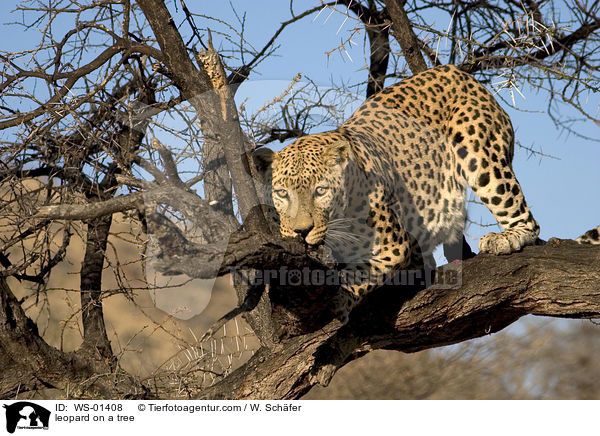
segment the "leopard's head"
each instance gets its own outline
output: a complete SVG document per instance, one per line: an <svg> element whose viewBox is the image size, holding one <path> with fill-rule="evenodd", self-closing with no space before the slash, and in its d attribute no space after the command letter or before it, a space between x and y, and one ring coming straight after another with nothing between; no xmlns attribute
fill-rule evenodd
<svg viewBox="0 0 600 436"><path fill-rule="evenodd" d="M283 237L293 237L300 235L308 245L318 245L323 242L331 219L342 215L347 204L347 195L344 173L349 161L351 152L350 143L338 132L329 132L302 137L278 152L267 149L259 149L253 155L255 164L265 183L267 196L271 196L275 208L279 216L280 232Z"/></svg>

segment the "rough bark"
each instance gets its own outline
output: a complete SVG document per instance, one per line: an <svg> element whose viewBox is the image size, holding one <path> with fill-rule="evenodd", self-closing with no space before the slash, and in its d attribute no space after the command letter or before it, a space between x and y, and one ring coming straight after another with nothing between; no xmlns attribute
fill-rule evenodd
<svg viewBox="0 0 600 436"><path fill-rule="evenodd" d="M387 27L380 28L367 26L366 28L369 41L370 50L369 67L369 75L367 83L367 89L366 93L368 97L375 94L383 89L389 60L390 47L389 44L389 32Z"/></svg>
<svg viewBox="0 0 600 436"><path fill-rule="evenodd" d="M174 82L179 87L186 98L189 98L211 90L209 78L206 73L196 67L190 58L189 53L172 17L163 1L153 0L136 0L149 23L156 37L161 50L163 61L171 76Z"/></svg>
<svg viewBox="0 0 600 436"><path fill-rule="evenodd" d="M414 75L427 69L427 65L423 56L420 50L418 38L416 36L404 8L405 1L401 0L385 0L386 8L389 15L392 21L392 26L393 35L398 42L401 48L407 63Z"/></svg>
<svg viewBox="0 0 600 436"><path fill-rule="evenodd" d="M342 327L336 319L318 328L312 326L309 333L289 336L263 345L247 363L220 382L198 394L198 398L281 399L299 398L317 383L326 385L338 368L371 350L381 348L410 352L455 343L497 332L526 314L574 318L600 317L600 246L580 245L570 241L551 240L547 245L527 247L521 252L506 256L479 255L453 267L462 267L462 284L454 288L429 288L421 291L412 286L383 288L373 293L354 311L348 324ZM89 396L91 392L106 398L149 395L148 391L126 374L108 372L108 377L93 378L99 363L80 353L65 354L47 345L39 336L33 322L26 315L2 279L0 317L0 338L5 374L1 379L0 393L5 397L19 390L35 389L41 386L63 388L69 384L78 383L86 388L79 395ZM265 326L273 331L286 322L273 292L263 294L270 316L259 318ZM259 251L279 251L283 253L266 255L274 262L305 262L299 254L285 258L285 248L269 245ZM323 311L324 299L307 300L300 296L305 311ZM169 398L173 393L161 392Z"/></svg>
<svg viewBox="0 0 600 436"><path fill-rule="evenodd" d="M275 398L286 399L299 398L318 382L326 384L335 370L352 360L371 350L381 348L410 352L451 344L490 334L502 329L527 314L575 318L590 318L600 316L600 247L577 245L571 241L554 240L544 246L527 247L521 252L506 256L479 255L462 263L462 285L454 289L425 289L411 297L409 288L404 296L398 289L384 288L375 292L353 314L349 324L341 328L334 323L317 332L283 341L277 349L261 348L248 363L217 384L201 393L198 398L233 398L242 399Z"/></svg>
<svg viewBox="0 0 600 436"><path fill-rule="evenodd" d="M25 313L9 287L4 277L0 275L0 363L2 370L0 377L0 398L13 398L20 394L41 389L57 389L69 394L69 398L148 398L153 396L144 386L126 373L112 370L108 364L81 350L73 353L64 353L49 345L40 336L36 325Z"/></svg>
<svg viewBox="0 0 600 436"><path fill-rule="evenodd" d="M82 347L98 357L113 362L114 357L104 321L102 301L102 277L105 254L112 218L112 214L87 221L87 238L85 252L80 273L80 293L82 312L82 320L84 336Z"/></svg>
<svg viewBox="0 0 600 436"><path fill-rule="evenodd" d="M166 66L172 75L173 82L194 107L201 122L204 136L209 139L203 152L205 162L218 163L225 159L237 197L239 210L244 218L244 225L251 230L269 229L263 215L257 208L260 204L251 173L252 169L248 153L245 146L231 87L228 83L218 53L214 50L209 38L209 48L197 55L202 68L196 68L191 59L184 43L164 2L156 0L137 0L156 36L164 56ZM221 170L211 181L213 185L210 189L217 192L217 201L221 211L233 212L229 205L221 204L223 197L230 189L226 184L219 187L214 185L224 178ZM216 164L215 171L220 165ZM232 198L230 194L229 204Z"/></svg>

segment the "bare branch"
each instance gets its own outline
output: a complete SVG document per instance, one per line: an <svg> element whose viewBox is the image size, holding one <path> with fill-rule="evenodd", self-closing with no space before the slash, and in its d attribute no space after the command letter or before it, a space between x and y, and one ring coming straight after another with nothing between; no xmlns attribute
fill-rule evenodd
<svg viewBox="0 0 600 436"><path fill-rule="evenodd" d="M505 42L500 42L489 48L474 55L472 60L466 63L461 64L460 68L465 71L471 73L489 68L508 67L515 67L533 64L562 52L567 51L578 42L586 40L590 35L595 33L600 27L600 18L596 18L593 23L583 25L573 32L560 38L555 38L548 47L537 50L533 52L517 56L498 55L494 57L493 53L508 47Z"/></svg>
<svg viewBox="0 0 600 436"><path fill-rule="evenodd" d="M410 21L404 9L404 1L396 0L385 0L387 12L392 20L392 25L393 35L399 43L401 47L407 63L413 73L416 74L427 69L427 65L420 50L419 42L414 32Z"/></svg>
<svg viewBox="0 0 600 436"><path fill-rule="evenodd" d="M87 220L116 213L123 212L134 209L143 209L142 205L145 193L140 192L117 197L104 201L82 204L68 204L50 205L41 207L35 215L35 219L68 220Z"/></svg>

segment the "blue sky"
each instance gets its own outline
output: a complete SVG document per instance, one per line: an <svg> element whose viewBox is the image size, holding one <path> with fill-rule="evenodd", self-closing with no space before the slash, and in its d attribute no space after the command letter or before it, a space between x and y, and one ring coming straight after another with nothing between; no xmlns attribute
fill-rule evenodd
<svg viewBox="0 0 600 436"><path fill-rule="evenodd" d="M522 144L558 158L554 159L531 156L524 150L517 148L514 163L515 170L534 215L541 226L541 237L546 239L552 236L572 239L600 222L600 207L597 190L600 185L600 145L572 135L568 136L556 129L544 112L547 102L531 88L521 88L524 98L515 93L516 104L528 112L516 111L504 105L512 119L518 141ZM350 20L344 22L343 15L326 12L306 18L284 30L276 44L280 46L276 54L262 63L251 77L252 84L246 85L239 91L238 100L250 99L257 106L279 94L298 72L324 86L331 86L331 83L356 83L365 79L364 62L365 56L362 35L355 35L356 44L348 50L348 54L335 52L329 56L325 52L335 49L343 39L347 38L356 24ZM282 22L290 18L289 2L271 0L231 1L240 16L245 12L245 38L257 48L262 47ZM236 25L236 18L228 1L210 2L187 2L192 11ZM0 48L10 51L29 46L39 37L34 32L22 34L22 29L4 25L0 27ZM485 208L469 207L469 216L474 221L492 222L492 218ZM1 22L18 21L21 15L8 14L16 2L5 0ZM600 128L591 121L580 125L581 133L599 138ZM317 3L312 1L302 0L295 3L295 12L299 13ZM215 31L227 29L217 21L201 20L201 27L209 24ZM589 101L590 109L598 114L600 96L594 94ZM446 28L450 17L439 16L439 28ZM489 231L471 227L467 231L475 236ZM509 91L501 91L500 95L510 101ZM357 102L362 99L364 88L358 90ZM218 47L220 35L215 32L214 38ZM570 116L570 112L565 109L564 116ZM476 247L476 241L471 241L471 246Z"/></svg>
<svg viewBox="0 0 600 436"><path fill-rule="evenodd" d="M550 237L574 238L590 228L600 224L600 203L597 191L600 186L600 144L558 131L545 112L547 102L544 95L538 95L534 89L521 88L524 98L515 92L515 104L523 111L517 111L503 104L512 119L517 139L521 144L557 158L541 158L517 147L513 165L532 211L541 226L541 237L546 240ZM285 29L279 40L280 48L276 55L260 65L253 80L283 80L286 84L298 71L327 87L332 82L355 83L365 79L366 73L363 68L365 55L361 37L354 38L358 44L349 48L350 59L339 51L329 56L325 53L335 48L348 36L355 24L351 21L343 22L343 15L324 13L315 14ZM237 2L232 3L246 12L246 37L259 48L268 40L279 24L290 17L288 2L265 1ZM203 14L218 16L226 21L236 19L225 2L213 2L203 7ZM469 206L469 215L472 221L490 223L494 220L484 206ZM581 134L600 139L600 127L590 121L579 125ZM600 96L595 94L589 101L590 110L598 116ZM491 230L472 226L466 231L476 237ZM439 28L447 28L449 17L439 16ZM499 95L511 102L510 92L501 90ZM563 116L571 116L572 112L564 107ZM313 1L297 2L309 8ZM470 239L471 247L476 248L477 242ZM268 92L263 101L273 97ZM261 99L254 91L251 97ZM359 101L365 90L361 87Z"/></svg>
<svg viewBox="0 0 600 436"><path fill-rule="evenodd" d="M532 89L524 87L520 89L524 97L515 92L515 104L524 111L517 111L503 104L512 119L517 139L521 144L557 158L541 158L517 147L514 162L515 171L534 214L541 226L541 236L544 240L550 237L574 238L590 228L600 224L600 203L597 191L600 186L600 144L562 133L554 125L545 112L547 102L544 95L539 95ZM289 26L280 36L278 42L280 47L276 54L261 64L252 79L256 81L264 80L266 89L278 87L269 80L282 80L280 90L299 72L324 86L330 86L331 82L342 83L355 83L365 79L364 62L365 56L362 35L355 38L356 46L347 45L352 62L345 54L336 52L329 56L325 53L334 49L349 35L355 23L350 20L344 22L343 15L326 12L315 14ZM290 18L289 3L280 1L232 1L239 13L246 12L246 38L259 48L269 39L282 22ZM225 21L235 22L228 2L206 2L202 7L202 14L217 16ZM470 206L469 215L472 221L490 223L493 219L485 207ZM600 139L600 127L590 121L579 125L581 134ZM266 101L278 93L269 91L262 97L255 83L249 97ZM588 101L592 112L599 116L600 95L595 95ZM467 231L476 237L490 230L471 227ZM450 17L439 16L439 27L446 29ZM316 3L310 0L294 3L308 8ZM510 102L511 97L507 89L499 94ZM563 109L564 116L573 115L567 108ZM358 98L362 99L364 88L360 88ZM239 98L247 96L241 88ZM472 247L476 248L476 241L470 240ZM295 13L303 11L297 7Z"/></svg>

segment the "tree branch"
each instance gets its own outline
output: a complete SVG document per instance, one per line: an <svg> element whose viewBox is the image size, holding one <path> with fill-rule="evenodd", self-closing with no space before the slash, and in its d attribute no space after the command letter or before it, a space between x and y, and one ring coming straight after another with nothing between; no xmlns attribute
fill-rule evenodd
<svg viewBox="0 0 600 436"><path fill-rule="evenodd" d="M282 341L281 346L276 352L262 347L248 362L225 379L199 394L199 398L231 398L242 399L275 398L286 399L299 398L317 383L326 384L337 369L368 351L381 348L410 352L456 343L497 332L526 314L575 318L600 317L600 246L583 246L570 241L551 240L547 245L527 247L521 252L506 256L480 255L462 263L462 285L454 289L430 288L411 295L411 289L383 288L370 295L352 314L349 324L341 328L335 322L316 332Z"/></svg>
<svg viewBox="0 0 600 436"><path fill-rule="evenodd" d="M124 212L134 209L142 209L142 204L146 193L142 192L137 192L131 194L115 197L105 201L100 201L81 204L62 204L43 206L38 210L35 216L36 219L65 220L88 220L120 212Z"/></svg>
<svg viewBox="0 0 600 436"><path fill-rule="evenodd" d="M368 67L369 74L367 84L366 96L369 97L383 89L389 60L390 49L389 40L389 21L385 10L381 11L376 10L375 6L371 5L372 9L366 7L357 1L351 0L344 0L344 4L360 19L364 26L369 40L370 56Z"/></svg>
<svg viewBox="0 0 600 436"><path fill-rule="evenodd" d="M471 74L478 71L488 69L494 69L502 67L511 67L527 65L537 62L569 49L578 42L586 40L593 33L600 29L600 18L595 18L594 22L580 26L577 30L567 35L553 39L551 44L546 44L546 48L537 50L533 52L518 56L492 55L497 51L508 48L507 42L499 42L488 48L475 52L471 60L460 65L459 68Z"/></svg>
<svg viewBox="0 0 600 436"><path fill-rule="evenodd" d="M163 54L163 61L168 69L175 83L181 90L185 97L189 99L202 93L210 90L210 82L208 76L202 71L195 67L190 58L188 51L164 2L153 0L136 0L149 23L154 33Z"/></svg>
<svg viewBox="0 0 600 436"><path fill-rule="evenodd" d="M82 310L83 340L82 348L99 358L105 359L112 365L116 362L107 333L104 320L102 298L102 277L105 254L112 219L112 215L105 216L87 221L87 236L85 253L80 272L80 298Z"/></svg>
<svg viewBox="0 0 600 436"><path fill-rule="evenodd" d="M232 85L242 83L248 76L250 72L259 62L267 54L267 50L272 47L276 40L286 27L300 20L305 17L325 8L329 6L335 6L338 1L331 1L333 2L324 3L314 7L294 16L288 20L281 23L280 26L261 50L256 53L252 60L234 71L228 78L229 83Z"/></svg>
<svg viewBox="0 0 600 436"><path fill-rule="evenodd" d="M196 68L190 58L184 43L164 2L155 0L137 0L158 41L164 56L165 63L171 74L175 84L194 107L202 124L203 135L209 139L205 144L217 143L219 147L204 148L203 155L206 162L218 161L221 156L225 157L238 200L238 205L246 226L251 230L268 229L268 224L260 210L258 196L251 176L252 164L245 146L235 103L219 56L212 46L209 34L208 49L199 53L198 58L202 68ZM224 193L232 193L226 184L220 187ZM226 211L232 214L233 209L227 206ZM217 202L221 203L222 198L216 198ZM232 203L230 194L228 202Z"/></svg>
<svg viewBox="0 0 600 436"><path fill-rule="evenodd" d="M0 379L0 398L12 398L18 393L50 388L62 389L73 397L78 398L147 398L152 396L145 387L123 372L111 372L107 365L81 352L64 353L49 345L41 338L36 325L25 313L9 287L4 277L0 277L0 361L3 373Z"/></svg>
<svg viewBox="0 0 600 436"><path fill-rule="evenodd" d="M427 69L427 65L419 47L419 42L413 30L412 26L404 8L404 1L398 0L385 0L386 8L389 15L392 20L392 25L393 35L399 43L407 63L413 74L416 74Z"/></svg>

